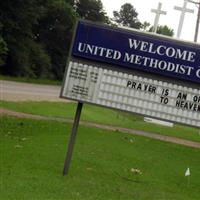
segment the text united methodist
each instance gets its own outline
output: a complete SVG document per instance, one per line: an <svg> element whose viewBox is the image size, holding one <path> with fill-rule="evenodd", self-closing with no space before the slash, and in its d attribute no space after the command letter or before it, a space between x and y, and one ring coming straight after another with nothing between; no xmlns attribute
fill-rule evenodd
<svg viewBox="0 0 200 200"><path fill-rule="evenodd" d="M196 52L191 51L163 45L157 45L152 42L150 42L129 38L127 39L128 49L130 49L126 52L122 52L118 50L114 49L107 48L95 45L79 42L78 45L78 52L87 55L96 57L101 58L101 57L107 60L111 60L120 61L120 62L133 64L138 67L150 69L163 72L172 73L178 75L183 75L188 76L195 75L200 80L200 66L194 68L194 64L198 56Z"/></svg>

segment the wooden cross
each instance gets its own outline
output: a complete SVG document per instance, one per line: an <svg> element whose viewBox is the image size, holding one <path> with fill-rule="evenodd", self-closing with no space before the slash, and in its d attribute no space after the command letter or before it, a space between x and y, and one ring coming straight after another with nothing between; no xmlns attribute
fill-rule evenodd
<svg viewBox="0 0 200 200"><path fill-rule="evenodd" d="M157 9L151 9L151 12L156 13L155 20L154 21L153 32L155 32L156 33L159 21L160 16L161 14L165 15L168 13L166 11L162 11L161 9L162 7L162 3L159 2L158 5Z"/></svg>
<svg viewBox="0 0 200 200"><path fill-rule="evenodd" d="M180 11L181 11L181 15L180 17L178 29L177 34L177 38L180 38L181 33L182 29L185 16L185 15L187 12L190 13L194 13L194 10L192 9L188 9L187 6L187 2L189 1L185 0L184 1L183 7L181 7L175 6L174 9Z"/></svg>

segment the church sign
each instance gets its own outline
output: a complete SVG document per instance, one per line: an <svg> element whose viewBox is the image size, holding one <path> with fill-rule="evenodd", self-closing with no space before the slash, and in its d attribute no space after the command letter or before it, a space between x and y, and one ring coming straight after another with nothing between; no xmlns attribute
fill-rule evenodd
<svg viewBox="0 0 200 200"><path fill-rule="evenodd" d="M61 97L87 103L99 105L122 110L169 121L176 122L197 127L200 127L200 45L195 44L153 34L136 31L110 27L111 26L100 25L85 21L79 21L76 28L69 61L67 65L63 87L61 93Z"/></svg>

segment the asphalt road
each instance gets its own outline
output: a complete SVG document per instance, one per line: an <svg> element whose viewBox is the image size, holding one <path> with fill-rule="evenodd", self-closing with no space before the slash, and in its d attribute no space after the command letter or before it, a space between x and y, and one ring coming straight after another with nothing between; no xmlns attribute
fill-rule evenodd
<svg viewBox="0 0 200 200"><path fill-rule="evenodd" d="M0 80L0 100L15 101L28 101L26 100L34 101L65 101L67 100L60 99L59 96L61 88L61 86L54 86L37 84L23 83L11 81L8 81Z"/></svg>

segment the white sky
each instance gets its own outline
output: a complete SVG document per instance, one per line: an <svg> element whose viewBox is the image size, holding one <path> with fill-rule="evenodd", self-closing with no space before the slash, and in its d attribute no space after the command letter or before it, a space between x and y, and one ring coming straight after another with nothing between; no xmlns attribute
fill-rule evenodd
<svg viewBox="0 0 200 200"><path fill-rule="evenodd" d="M174 6L178 6L183 7L184 0L102 0L103 6L109 17L113 17L113 12L114 10L119 11L121 6L125 3L131 3L134 7L138 13L138 19L142 22L146 21L152 24L151 25L155 24L154 23L155 13L152 13L151 10L152 8L157 9L158 3L161 2L162 4L162 10L167 11L167 15L161 15L160 18L159 25L166 25L173 29L174 29L175 35L174 37L176 37L177 30L179 22L181 12L176 10L174 10ZM197 15L197 7L193 4L188 2L187 7L194 10L194 13L186 13L183 27L180 39L191 41L195 40L194 39L195 30ZM200 32L199 30L198 43L200 43ZM196 2L198 1L196 0L192 0Z"/></svg>

